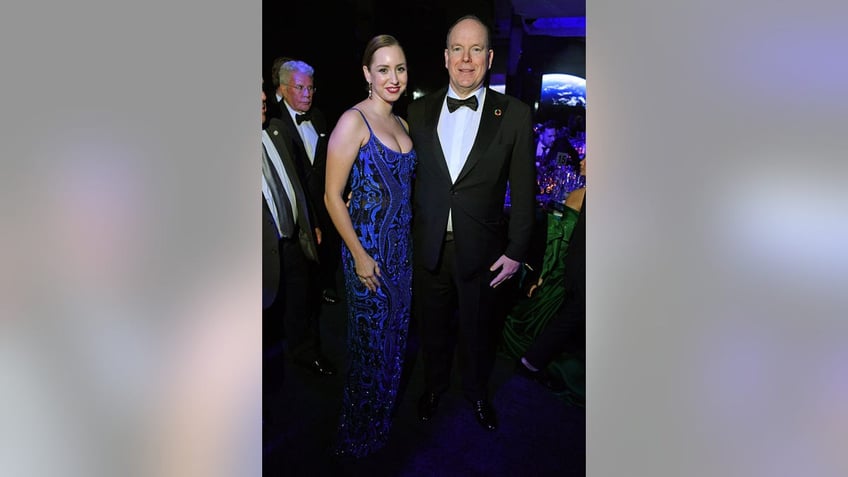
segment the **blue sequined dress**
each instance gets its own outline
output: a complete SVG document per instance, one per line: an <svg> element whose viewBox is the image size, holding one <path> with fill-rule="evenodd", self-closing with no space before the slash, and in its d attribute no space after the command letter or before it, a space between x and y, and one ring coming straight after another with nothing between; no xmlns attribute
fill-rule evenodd
<svg viewBox="0 0 848 477"><path fill-rule="evenodd" d="M414 149L406 153L397 152L385 146L374 134L363 113L359 111L371 134L368 142L361 147L350 174L351 195L349 209L352 224L364 248L381 268L380 287L375 294L370 292L360 281L356 273L354 259L349 249L342 244L342 260L348 310L348 335L349 367L347 372L335 450L335 454L362 457L385 446L391 424L391 415L397 396L407 341L410 312L412 272L411 211L411 189L414 170L417 159Z"/></svg>

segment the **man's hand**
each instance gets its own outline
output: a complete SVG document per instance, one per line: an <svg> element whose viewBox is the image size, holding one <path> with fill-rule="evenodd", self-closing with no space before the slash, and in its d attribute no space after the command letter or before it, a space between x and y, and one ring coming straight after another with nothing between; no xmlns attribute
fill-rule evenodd
<svg viewBox="0 0 848 477"><path fill-rule="evenodd" d="M494 288L506 280L512 277L519 269L521 264L505 255L501 255L497 261L490 267L490 271L495 272L500 268L500 271L490 283L490 285Z"/></svg>

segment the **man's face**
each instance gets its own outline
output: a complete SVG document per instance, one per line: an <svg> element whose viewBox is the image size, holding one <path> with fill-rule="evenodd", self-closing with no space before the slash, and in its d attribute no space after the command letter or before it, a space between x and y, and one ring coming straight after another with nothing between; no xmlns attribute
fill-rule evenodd
<svg viewBox="0 0 848 477"><path fill-rule="evenodd" d="M298 112L302 113L307 111L311 108L314 92L313 78L306 74L298 72L294 72L289 80L286 84L281 84L282 94L287 103Z"/></svg>
<svg viewBox="0 0 848 477"><path fill-rule="evenodd" d="M476 90L482 85L493 58L493 51L488 48L486 31L485 27L476 21L468 19L458 23L451 31L448 44L444 54L445 58L445 65L449 74L451 86L460 96L464 97Z"/></svg>
<svg viewBox="0 0 848 477"><path fill-rule="evenodd" d="M546 128L543 132L541 138L542 144L546 147L551 147L555 140L557 136L555 128Z"/></svg>

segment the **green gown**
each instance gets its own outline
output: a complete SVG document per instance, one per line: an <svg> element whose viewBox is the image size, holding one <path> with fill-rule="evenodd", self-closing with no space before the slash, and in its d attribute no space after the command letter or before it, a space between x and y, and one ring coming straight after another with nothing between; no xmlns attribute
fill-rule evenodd
<svg viewBox="0 0 848 477"><path fill-rule="evenodd" d="M552 213L547 213L547 239L540 276L544 279L531 298L523 297L518 300L508 314L505 321L502 344L502 352L514 359L520 358L549 321L556 313L564 298L563 280L564 276L564 258L572 232L579 216L579 212L566 206L561 217ZM576 404L582 402L585 397L585 376L583 358L563 353L549 364L548 371L568 384L568 390L558 394L566 400Z"/></svg>

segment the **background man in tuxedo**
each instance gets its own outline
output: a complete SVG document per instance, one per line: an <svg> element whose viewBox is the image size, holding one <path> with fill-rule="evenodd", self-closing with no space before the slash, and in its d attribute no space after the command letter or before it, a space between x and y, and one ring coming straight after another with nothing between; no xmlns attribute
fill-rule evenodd
<svg viewBox="0 0 848 477"><path fill-rule="evenodd" d="M320 261L316 296L310 299L336 304L339 300L336 288L336 275L340 261L340 238L327 212L324 202L327 145L329 137L329 128L324 114L319 109L312 107L315 90L314 79L314 69L304 61L292 60L281 64L279 72L279 91L284 99L280 103L282 132L292 151L301 176L314 206L319 225L323 233L323 240L319 250Z"/></svg>
<svg viewBox="0 0 848 477"><path fill-rule="evenodd" d="M497 428L496 414L489 401L488 388L504 306L498 300L507 293L495 293L494 288L508 282L518 270L528 248L534 224L535 174L532 114L529 107L517 99L484 87L484 81L493 59L488 27L476 16L461 17L449 30L444 57L449 76L449 86L413 102L408 109L410 131L419 159L414 187L413 244L415 265L413 299L416 319L421 327L421 346L425 372L425 391L418 401L418 416L423 422L431 419L438 405L440 396L449 387L455 336L451 330L457 330L463 393L472 404L472 409L479 423L489 431ZM507 218L504 208L507 182L511 190L511 209Z"/></svg>
<svg viewBox="0 0 848 477"><path fill-rule="evenodd" d="M312 202L301 180L287 142L281 132L284 125L280 119L272 118L261 136L263 169L262 182L263 204L263 283L264 331L271 332L282 323L285 333L288 353L294 363L307 368L316 374L328 376L336 374L335 368L320 351L319 320L320 303L309 299L317 273L318 246L322 239L322 233L317 225ZM277 237L275 248L271 232ZM275 256L279 260L276 268L273 263ZM272 289L277 282L276 292ZM265 96L263 91L263 110Z"/></svg>
<svg viewBox="0 0 848 477"><path fill-rule="evenodd" d="M544 123L540 134L539 147L537 156L541 157L545 163L567 164L578 165L580 157L578 152L571 143L567 133L560 133L560 126L556 120L549 120Z"/></svg>

